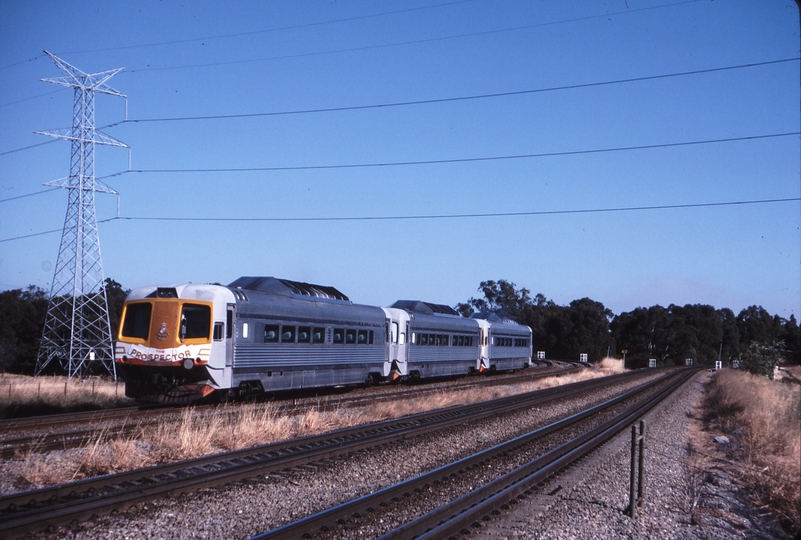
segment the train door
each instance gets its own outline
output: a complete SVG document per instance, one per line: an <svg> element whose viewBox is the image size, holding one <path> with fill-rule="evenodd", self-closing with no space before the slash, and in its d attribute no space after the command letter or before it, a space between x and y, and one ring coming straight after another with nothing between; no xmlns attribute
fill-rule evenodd
<svg viewBox="0 0 801 540"><path fill-rule="evenodd" d="M490 367L491 349L490 323L488 321L481 319L476 319L479 326L479 356L476 367L477 371L481 372Z"/></svg>
<svg viewBox="0 0 801 540"><path fill-rule="evenodd" d="M234 347L233 348L234 326L234 310L235 304L228 304L227 307L225 331L226 332L225 339L225 368L232 368Z"/></svg>
<svg viewBox="0 0 801 540"><path fill-rule="evenodd" d="M409 314L403 310L391 308L382 308L386 314L387 334L386 355L384 369L384 376L393 379L408 376L408 352Z"/></svg>

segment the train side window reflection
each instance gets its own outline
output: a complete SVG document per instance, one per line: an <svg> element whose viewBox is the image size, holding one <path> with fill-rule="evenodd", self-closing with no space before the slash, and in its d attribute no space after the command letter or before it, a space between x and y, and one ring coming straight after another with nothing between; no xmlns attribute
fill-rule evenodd
<svg viewBox="0 0 801 540"><path fill-rule="evenodd" d="M265 325L264 330L264 343L277 343L278 341L279 329L279 325Z"/></svg>
<svg viewBox="0 0 801 540"><path fill-rule="evenodd" d="M393 322L391 326L391 343L396 344L398 343L398 340L399 326L397 322Z"/></svg>
<svg viewBox="0 0 801 540"><path fill-rule="evenodd" d="M358 330L357 337L357 343L360 344L368 344L368 339L369 335L367 330Z"/></svg>
<svg viewBox="0 0 801 540"><path fill-rule="evenodd" d="M334 329L333 334L333 342L336 344L343 344L344 342L344 337L345 333L344 329Z"/></svg>
<svg viewBox="0 0 801 540"><path fill-rule="evenodd" d="M295 337L296 327L292 326L286 326L286 325L282 327L282 340L281 338L282 343L295 343Z"/></svg>
<svg viewBox="0 0 801 540"><path fill-rule="evenodd" d="M352 329L346 329L346 333L345 337L347 345L348 344L355 344L356 342L356 330Z"/></svg>
<svg viewBox="0 0 801 540"><path fill-rule="evenodd" d="M311 338L311 331L310 327L299 327L297 335L297 343L309 343Z"/></svg>
<svg viewBox="0 0 801 540"><path fill-rule="evenodd" d="M399 334L399 338L398 342L400 345L404 345L406 341L406 333L404 332Z"/></svg>
<svg viewBox="0 0 801 540"><path fill-rule="evenodd" d="M312 338L312 343L325 343L325 329L317 327L313 329Z"/></svg>

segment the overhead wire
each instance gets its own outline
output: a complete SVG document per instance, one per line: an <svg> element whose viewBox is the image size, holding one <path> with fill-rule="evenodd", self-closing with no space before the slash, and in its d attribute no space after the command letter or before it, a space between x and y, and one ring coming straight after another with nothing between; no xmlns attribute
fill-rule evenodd
<svg viewBox="0 0 801 540"><path fill-rule="evenodd" d="M200 217L156 217L120 216L112 219L136 221L180 221L203 222L321 222L344 221L392 221L458 219L474 218L518 217L623 212L701 208L790 202L801 201L801 197L790 198L699 203L603 208L591 209L578 209L508 212L418 215L376 216L307 217L261 218L222 218Z"/></svg>
<svg viewBox="0 0 801 540"><path fill-rule="evenodd" d="M107 178L130 173L147 173L151 174L178 173L220 173L295 171L391 167L449 164L494 161L585 155L628 151L658 149L734 142L797 136L801 135L801 131L781 133L702 140L607 148L520 154L511 155L442 159L386 162L347 164L335 164L292 166L248 167L177 169L132 169L103 177Z"/></svg>
<svg viewBox="0 0 801 540"><path fill-rule="evenodd" d="M497 98L598 87L647 81L751 68L800 61L800 57L765 61L688 71L611 80L514 91L425 99L362 105L321 108L219 115L206 115L178 117L127 119L105 125L97 129L106 129L129 123L145 123L234 119L322 113L341 112L433 104ZM55 140L50 141L2 152L0 156L12 154L54 142Z"/></svg>
<svg viewBox="0 0 801 540"><path fill-rule="evenodd" d="M730 66L623 79L535 89L475 95L364 105L300 110L186 117L129 119L107 125L106 128L128 123L163 122L227 119L350 111L476 100L646 81L747 68L798 61L799 57ZM182 173L280 171L380 167L444 164L575 155L662 148L794 136L800 132L776 134L613 148L498 156L395 162L305 166L192 169L134 169L102 177L106 178L129 173ZM396 216L321 218L255 218L256 221L302 221L416 219L448 219L464 217L486 217L528 215L547 215L565 213L605 212L675 208L684 208L794 201L799 199L783 199L643 207L513 213L416 216ZM195 41L235 37L344 22L462 3L471 0L460 0L425 7L279 28L183 40L63 53L68 54L175 44ZM607 16L693 3L700 0L688 0L665 5L544 23L401 43L372 46L367 48L395 46L428 41L460 38L573 22ZM155 68L151 70L176 69L183 67L199 67L274 59L269 58L170 68ZM0 153L1 156L41 146L55 141L45 142ZM101 223L122 219L153 219L176 220L192 218L127 218L119 216L97 222ZM5 202L49 192L57 188L37 192L1 200ZM1 240L1 242L58 232L54 230ZM38 59L42 55L1 68L0 70ZM246 218L218 218L219 221L248 221ZM326 54L351 51L349 50L309 53L310 54Z"/></svg>
<svg viewBox="0 0 801 540"><path fill-rule="evenodd" d="M155 118L128 119L105 126L106 128L128 123L163 122L211 120L249 118L274 116L339 112L423 105L527 95L531 94L589 88L648 81L750 68L799 61L799 57L783 59L688 71L612 80L523 90L428 99L361 105L281 111L276 111L234 114Z"/></svg>
<svg viewBox="0 0 801 540"><path fill-rule="evenodd" d="M801 202L801 197L792 197L788 198L730 201L661 205L576 209L513 212L498 212L451 214L375 216L283 217L261 218L232 218L159 216L154 217L138 216L117 216L97 221L98 224L119 221L203 222L341 222L364 221L396 221L492 218L505 217L530 217L556 215L584 214L681 209L690 209L795 202ZM61 228L47 231L0 239L1 243L61 232Z"/></svg>

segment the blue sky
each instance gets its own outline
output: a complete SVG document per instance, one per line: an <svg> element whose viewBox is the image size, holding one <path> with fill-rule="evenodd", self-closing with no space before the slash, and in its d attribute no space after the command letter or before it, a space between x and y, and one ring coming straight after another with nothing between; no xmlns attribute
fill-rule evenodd
<svg viewBox="0 0 801 540"><path fill-rule="evenodd" d="M63 75L42 51L46 49L86 73L124 67L108 84L128 97L97 96L96 123L106 133L130 145L130 153L120 148L97 147L96 175L120 193L118 220L116 196L98 195L97 210L105 275L130 288L151 283L230 282L242 275L268 275L335 286L356 302L385 306L403 297L453 305L476 295L481 280L506 279L563 305L587 296L618 313L642 306L700 303L736 311L754 304L787 318L801 309L801 166L798 8L793 0L462 1L418 0L397 3L341 0L289 2L77 2L1 0L0 19L0 290L36 285L49 290L66 208L66 191L43 188L42 184L69 174L69 144L32 133L71 125L73 91L39 80Z"/></svg>

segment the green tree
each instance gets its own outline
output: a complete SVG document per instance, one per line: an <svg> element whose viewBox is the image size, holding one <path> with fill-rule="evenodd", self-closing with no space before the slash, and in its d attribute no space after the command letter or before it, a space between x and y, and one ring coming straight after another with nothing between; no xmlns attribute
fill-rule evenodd
<svg viewBox="0 0 801 540"><path fill-rule="evenodd" d="M752 342L756 342L764 344L769 344L777 340L781 332L781 322L780 318L771 316L765 309L760 306L750 306L740 312L737 318L737 322L741 344L747 346Z"/></svg>
<svg viewBox="0 0 801 540"><path fill-rule="evenodd" d="M780 343L776 343L768 345L756 341L752 341L742 354L740 360L740 368L757 375L766 376L772 379L776 368L782 356L783 345Z"/></svg>
<svg viewBox="0 0 801 540"><path fill-rule="evenodd" d="M564 337L566 358L577 360L582 352L588 354L589 361L594 362L601 360L606 354L607 350L612 344L610 329L610 322L613 318L614 314L601 303L587 298L571 301L567 311L570 322L570 328L568 334Z"/></svg>
<svg viewBox="0 0 801 540"><path fill-rule="evenodd" d="M502 279L497 281L492 280L482 281L477 289L484 294L483 298L470 298L467 303L460 303L454 308L464 316L469 316L476 312L495 312L501 310L505 311L512 318L519 321L524 314L530 301L529 290L524 288L517 289L514 283Z"/></svg>
<svg viewBox="0 0 801 540"><path fill-rule="evenodd" d="M123 289L119 283L109 277L104 280L104 287L106 295L112 334L112 339L116 339L117 334L124 301L130 291L129 289Z"/></svg>
<svg viewBox="0 0 801 540"><path fill-rule="evenodd" d="M0 371L33 374L35 367L48 303L46 291L34 286L29 286L26 290L18 289L0 292Z"/></svg>
<svg viewBox="0 0 801 540"><path fill-rule="evenodd" d="M791 315L789 320L784 323L781 338L785 344L786 360L794 364L801 364L801 329L797 323L794 315Z"/></svg>

